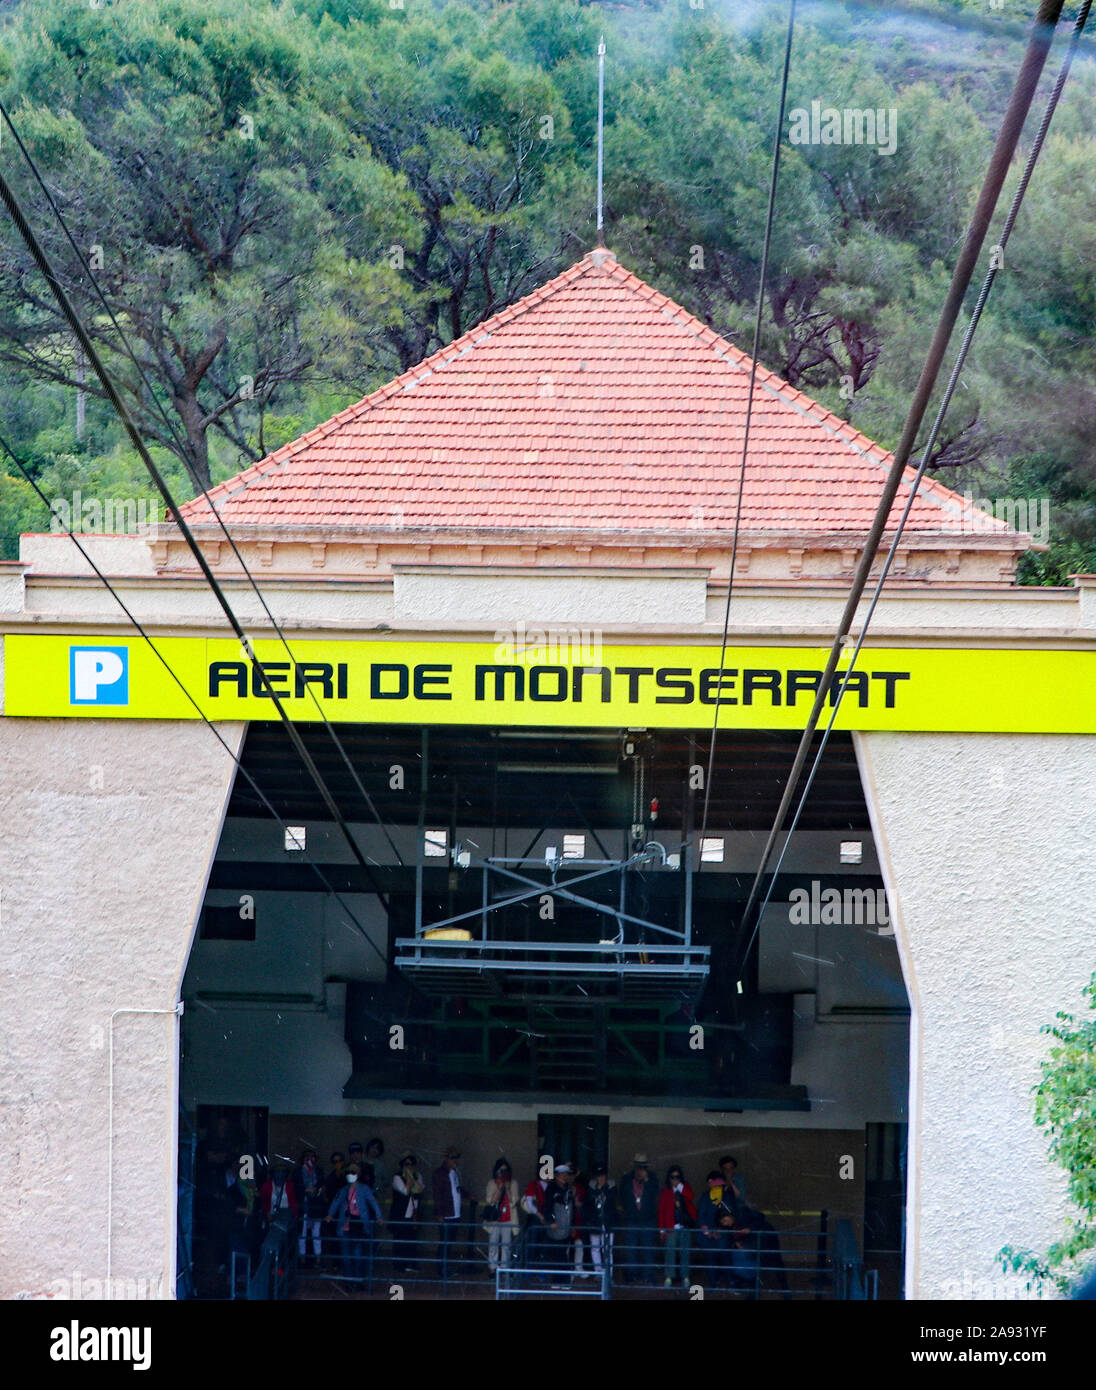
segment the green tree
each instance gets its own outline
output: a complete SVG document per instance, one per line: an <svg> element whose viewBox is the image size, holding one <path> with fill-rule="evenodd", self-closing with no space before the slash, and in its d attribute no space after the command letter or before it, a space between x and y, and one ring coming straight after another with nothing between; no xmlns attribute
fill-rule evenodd
<svg viewBox="0 0 1096 1390"><path fill-rule="evenodd" d="M576 197L582 178L575 164L570 111L563 95L541 63L564 62L585 37L591 82L595 63L592 19L572 3L538 4L522 19L523 7L488 9L453 5L437 11L417 6L380 18L348 19L344 28L329 16L320 25L316 84L335 94L339 119L408 190L409 226L389 250L410 292L400 319L385 330L403 370L541 283L588 246L593 219L592 197L582 202ZM557 45L547 45L541 31L551 13L558 15ZM576 240L573 228L585 221L586 242Z"/></svg>
<svg viewBox="0 0 1096 1390"><path fill-rule="evenodd" d="M48 510L25 479L10 476L0 471L0 560L14 560L19 558L19 537L21 533L48 529L50 518Z"/></svg>
<svg viewBox="0 0 1096 1390"><path fill-rule="evenodd" d="M8 39L13 70L5 92L10 108L112 305L168 408L174 432L161 419L34 184L26 174L18 180L30 219L145 434L179 454L205 486L210 482L209 431L217 431L246 460L262 456L264 415L288 385L361 380L388 324L399 319L405 285L384 259L383 248L409 231L404 180L370 156L369 147L324 106L314 78L315 26L306 18L262 0L143 0L98 9L45 0L18 13ZM5 226L0 244L0 359L43 380L100 389L78 360L52 299L13 228Z"/></svg>
<svg viewBox="0 0 1096 1390"><path fill-rule="evenodd" d="M1047 1132L1050 1157L1067 1171L1069 1195L1079 1214L1069 1221L1065 1235L1041 1255L1007 1246L999 1255L1004 1268L1027 1275L1030 1284L1068 1291L1081 1273L1083 1257L1096 1249L1096 1017L1077 1019L1071 1013L1058 1012L1055 1023L1043 1027L1056 1041L1042 1062L1042 1078L1035 1088L1035 1122ZM1083 990L1090 1009L1096 1012L1096 972Z"/></svg>
<svg viewBox="0 0 1096 1390"><path fill-rule="evenodd" d="M894 84L879 74L875 53L862 43L851 51L805 21L796 30L770 259L761 351L763 360L793 384L823 396L828 392L845 415L872 379L885 343L888 310L910 310L919 280L959 240L990 140L974 110L961 94L944 98L927 82ZM783 25L770 20L749 31L715 14L680 14L668 21L664 44L638 48L625 58L630 80L618 102L608 140L610 242L639 263L639 270L725 335L748 347L760 269L780 65L783 57ZM864 145L789 143L794 111L808 111L815 99L824 106L888 112L887 152Z"/></svg>

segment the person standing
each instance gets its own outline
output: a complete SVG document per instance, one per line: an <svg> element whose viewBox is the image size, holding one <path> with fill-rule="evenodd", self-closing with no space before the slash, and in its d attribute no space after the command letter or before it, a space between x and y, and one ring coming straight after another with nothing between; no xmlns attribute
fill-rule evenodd
<svg viewBox="0 0 1096 1390"><path fill-rule="evenodd" d="M534 1178L526 1187L522 1200L522 1209L526 1216L524 1232L524 1250L523 1263L531 1269L543 1262L545 1252L546 1228L544 1213L545 1196L549 1181L544 1178Z"/></svg>
<svg viewBox="0 0 1096 1390"><path fill-rule="evenodd" d="M342 1151L334 1151L330 1156L330 1168L324 1184L324 1193L328 1207L345 1183L346 1158Z"/></svg>
<svg viewBox="0 0 1096 1390"><path fill-rule="evenodd" d="M612 1257L613 1235L617 1219L617 1195L615 1186L608 1180L608 1170L604 1163L594 1165L581 1207L582 1224L589 1237L594 1276L600 1278L605 1270L612 1278Z"/></svg>
<svg viewBox="0 0 1096 1390"><path fill-rule="evenodd" d="M387 1192L390 1187L390 1175L387 1165L384 1160L385 1147L383 1141L377 1136L368 1141L365 1147L364 1156L365 1163L372 1166L374 1178L372 1184L374 1192L379 1195Z"/></svg>
<svg viewBox="0 0 1096 1390"><path fill-rule="evenodd" d="M729 1232L734 1225L734 1193L725 1198L725 1181L722 1173L717 1169L708 1174L707 1189L698 1202L698 1226L697 1249L702 1276L716 1289L729 1287L731 1278L731 1240Z"/></svg>
<svg viewBox="0 0 1096 1390"><path fill-rule="evenodd" d="M484 1228L488 1234L488 1266L493 1274L500 1265L510 1265L513 1237L518 1227L518 1214L519 1210L518 1187L507 1159L499 1158L494 1165L492 1178L488 1181L485 1196Z"/></svg>
<svg viewBox="0 0 1096 1390"><path fill-rule="evenodd" d="M586 1192L586 1181L573 1159L567 1163L572 1175L570 1180L573 1188L575 1203L574 1228L572 1234L573 1266L573 1281L584 1278L585 1244L583 1224L583 1208Z"/></svg>
<svg viewBox="0 0 1096 1390"><path fill-rule="evenodd" d="M331 1203L325 1196L325 1182L315 1149L304 1150L294 1178L294 1183L302 1208L299 1241L299 1257L308 1268L308 1243L310 1238L312 1249L312 1264L319 1263L322 1253L322 1224Z"/></svg>
<svg viewBox="0 0 1096 1390"><path fill-rule="evenodd" d="M264 1218L271 1224L279 1223L287 1230L299 1217L299 1207L296 1189L284 1162L279 1161L272 1168L260 1191L260 1199Z"/></svg>
<svg viewBox="0 0 1096 1390"><path fill-rule="evenodd" d="M446 1151L442 1164L433 1174L432 1183L435 1217L439 1227L439 1242L437 1256L438 1273L443 1283L447 1281L450 1271L450 1262L454 1257L454 1248L462 1228L464 1202L468 1195L462 1185L459 1169L460 1150L451 1145Z"/></svg>
<svg viewBox="0 0 1096 1390"><path fill-rule="evenodd" d="M648 1156L641 1151L635 1155L632 1170L621 1178L618 1190L621 1213L621 1237L620 1264L622 1275L627 1282L649 1284L654 1282L659 1200L657 1181L650 1172Z"/></svg>
<svg viewBox="0 0 1096 1390"><path fill-rule="evenodd" d="M668 1171L665 1185L659 1197L658 1220L660 1232L665 1248L665 1287L671 1287L675 1277L680 1276L684 1286L689 1284L692 1232L697 1222L697 1211L691 1187L685 1182L682 1169L674 1164Z"/></svg>
<svg viewBox="0 0 1096 1390"><path fill-rule="evenodd" d="M257 1217L258 1189L253 1179L241 1177L236 1161L230 1161L224 1169L225 1198L230 1221L227 1259L230 1270L233 1252L248 1259L252 1256L253 1234L253 1212Z"/></svg>
<svg viewBox="0 0 1096 1390"><path fill-rule="evenodd" d="M746 1183L744 1178L739 1171L736 1158L731 1155L725 1155L719 1159L718 1165L723 1175L724 1193L724 1202L737 1217L739 1207L745 1207L747 1203Z"/></svg>
<svg viewBox="0 0 1096 1390"><path fill-rule="evenodd" d="M365 1278L368 1248L372 1238L374 1222L383 1224L383 1216L372 1190L366 1183L359 1181L360 1171L357 1164L349 1164L346 1173L346 1183L332 1203L326 1219L334 1224L340 1244L344 1277L349 1281L357 1281Z"/></svg>
<svg viewBox="0 0 1096 1390"><path fill-rule="evenodd" d="M570 1261L571 1244L575 1228L576 1208L571 1164L564 1163L555 1166L553 1179L548 1183L545 1193L543 1213L547 1240L548 1260L553 1268L566 1270Z"/></svg>
<svg viewBox="0 0 1096 1390"><path fill-rule="evenodd" d="M396 1273L418 1273L415 1226L424 1184L418 1169L418 1161L414 1153L408 1151L400 1157L398 1171L393 1175L391 1183L392 1193L390 1213L390 1226L392 1237L392 1259Z"/></svg>

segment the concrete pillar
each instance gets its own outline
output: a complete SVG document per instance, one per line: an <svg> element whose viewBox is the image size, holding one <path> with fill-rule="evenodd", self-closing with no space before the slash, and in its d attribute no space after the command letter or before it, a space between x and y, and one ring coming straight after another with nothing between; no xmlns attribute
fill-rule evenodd
<svg viewBox="0 0 1096 1390"><path fill-rule="evenodd" d="M5 1194L0 1223L0 1299L24 1296L88 1297L106 1277L169 1297L174 1294L178 1061L178 1017L173 1014L236 765L206 726L198 722L0 718L0 821L5 839L0 871L0 1189ZM237 754L245 726L231 723L219 730Z"/></svg>
<svg viewBox="0 0 1096 1390"><path fill-rule="evenodd" d="M1084 736L902 734L874 733L854 737L912 1007L907 1259L907 1298L1024 1297L1021 1282L1002 1273L995 1254L1005 1245L1043 1250L1063 1233L1068 1209L1064 1173L1047 1159L1045 1135L1034 1125L1032 1093L1049 1040L1039 1029L1059 1012L1082 1008L1081 990L1096 966L1096 738Z"/></svg>

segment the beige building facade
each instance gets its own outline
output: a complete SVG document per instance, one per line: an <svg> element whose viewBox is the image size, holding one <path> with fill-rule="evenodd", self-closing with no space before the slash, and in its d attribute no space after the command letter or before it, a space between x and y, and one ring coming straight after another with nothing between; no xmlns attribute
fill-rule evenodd
<svg viewBox="0 0 1096 1390"><path fill-rule="evenodd" d="M712 1095L691 1104L546 1088L540 1095L453 1093L428 1115L362 1076L346 1021L350 990L381 981L388 934L375 898L346 890L374 946L339 944L339 907L288 887L281 824L243 806L236 765L259 726L253 704L235 718L162 717L140 702L137 633L65 535L24 536L21 562L0 567L0 623L7 699L0 734L5 846L0 882L3 1181L10 1198L0 1222L0 1297L72 1297L94 1286L175 1296L179 1117L203 1106L265 1106L272 1144L335 1143L351 1123L433 1151L456 1129L481 1168L503 1142L526 1171L537 1155L536 1118L546 1112L608 1114L616 1169L644 1139L666 1157L720 1152L731 1144L746 1152L757 1198L846 1213L862 1235L865 1185L859 1145L869 1125L900 1127L905 1137L904 1296L921 1299L1021 1296L995 1259L1002 1245L1044 1247L1066 1219L1065 1184L1032 1120L1032 1090L1047 1043L1040 1026L1080 1004L1096 941L1096 734L1088 666L1096 649L1096 579L1080 577L1070 589L1018 588L1012 574L1029 539L1001 526L969 527L962 501L936 484L940 514L912 536L874 618L867 650L917 659L963 717L935 726L931 708L844 723L866 819L856 835L863 869L885 886L890 918L882 931L857 932L843 984L794 961L827 954L826 927L798 938L787 899L773 899L760 932L757 987L789 1000L789 1102L721 1110ZM222 488L222 512L288 643L384 644L391 654L457 645L477 650L575 632L596 643L598 668L618 651L692 651L718 666L732 542L725 521L628 519L631 492L616 490L617 524L596 515L562 524L547 499L540 523L504 514L466 526L409 515L341 513L333 500L326 522L230 511L228 499L249 498L247 474ZM731 650L825 654L858 556L855 527L807 519L801 497L778 525L753 521L739 548L730 612ZM154 642L225 639L224 619L173 525L150 537L88 537L88 549ZM697 879L749 879L764 839L761 761L743 773L761 808L713 822L721 859ZM199 501L189 519L251 641L278 642L254 591ZM260 877L262 923L251 955L200 937L203 910L237 901L236 860ZM838 875L842 820L822 814L790 844L785 873ZM111 672L99 662L80 698L71 648L130 652L128 703L96 704ZM303 801L299 817L316 860L333 873L351 859L330 825ZM524 344L533 411L552 370L551 411L568 398L568 373ZM637 293L611 261L588 259L562 290L600 275L591 294ZM460 369L459 392L474 396L475 374L455 344L417 382ZM379 868L390 867L377 825L350 815L353 834ZM885 1008L869 986L848 983L859 968L898 984L906 999ZM510 310L505 323L474 330L472 348L487 353L525 322ZM801 417L820 410L804 397L770 381L771 399ZM788 737L810 705L773 710L772 730ZM522 715L523 729L559 729L557 710ZM724 706L719 739L737 737L746 715ZM596 349L579 342L568 370L587 375ZM396 845L413 852L421 827L390 825ZM848 428L822 412L812 419L831 443ZM345 725L366 730L390 717L379 705ZM1041 689L999 688L1009 666ZM629 729L615 706L588 727ZM669 307L647 297L650 312L688 334ZM192 667L179 666L200 704L209 693ZM886 456L857 455L878 481ZM995 713L1013 696L1020 712L1010 725ZM316 448L361 417L309 437ZM677 726L711 728L704 708ZM774 470L787 446L773 425ZM436 422L411 429L429 448ZM759 739L771 728L759 713L748 726ZM646 363L652 334L630 350Z"/></svg>

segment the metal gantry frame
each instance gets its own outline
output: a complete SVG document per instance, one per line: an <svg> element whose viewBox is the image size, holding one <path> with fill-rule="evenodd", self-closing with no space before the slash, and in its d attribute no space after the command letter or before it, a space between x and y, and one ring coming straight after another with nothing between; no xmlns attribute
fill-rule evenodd
<svg viewBox="0 0 1096 1390"><path fill-rule="evenodd" d="M424 919L426 797L429 777L429 739L426 727L422 732L421 772L415 874L415 935L396 939L396 965L430 988L456 987L461 975L512 976L515 982L532 977L572 977L579 986L582 979L643 983L644 992L672 990L676 985L696 993L708 977L710 948L692 943L692 790L686 797L686 822L679 852L670 853L658 839L643 839L645 824L632 824L633 851L620 859L569 858L552 849L543 859L502 855L475 856L462 843L451 839L446 862L451 872L479 871L481 879L480 905L428 922ZM548 894L612 920L616 934L591 943L554 939L516 941L493 939L489 927L491 916ZM627 910L627 875L651 864L685 875L680 927L670 927ZM616 905L574 891L579 886L615 874L620 878ZM470 933L453 939L438 938L445 930ZM548 872L548 881L530 876L533 868ZM660 945L648 942L648 934L670 939ZM504 892L492 898L492 886L504 884ZM479 937L471 936L471 925L479 921ZM560 880L564 870L574 870L576 876ZM450 831L455 836L456 818L454 805ZM547 829L540 828L530 848Z"/></svg>

